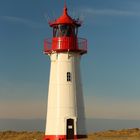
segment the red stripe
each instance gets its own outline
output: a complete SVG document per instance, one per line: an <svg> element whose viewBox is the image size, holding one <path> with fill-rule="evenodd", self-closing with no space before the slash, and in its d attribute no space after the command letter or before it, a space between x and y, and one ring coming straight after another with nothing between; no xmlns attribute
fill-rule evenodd
<svg viewBox="0 0 140 140"><path fill-rule="evenodd" d="M43 140L66 140L66 135L46 135ZM87 135L74 135L74 140L80 139L83 138L87 138Z"/></svg>

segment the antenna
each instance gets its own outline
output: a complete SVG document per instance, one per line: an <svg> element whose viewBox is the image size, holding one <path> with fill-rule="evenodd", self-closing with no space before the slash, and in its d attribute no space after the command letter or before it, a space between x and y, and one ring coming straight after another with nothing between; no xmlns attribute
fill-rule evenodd
<svg viewBox="0 0 140 140"><path fill-rule="evenodd" d="M56 14L54 10L52 14L53 14L52 17L53 15L52 19L55 20L56 16Z"/></svg>
<svg viewBox="0 0 140 140"><path fill-rule="evenodd" d="M71 15L73 19L76 19L77 17L77 13L76 9L72 9L70 12Z"/></svg>
<svg viewBox="0 0 140 140"><path fill-rule="evenodd" d="M81 13L79 17L81 20L82 21L84 21L86 17L84 13Z"/></svg>
<svg viewBox="0 0 140 140"><path fill-rule="evenodd" d="M44 15L45 19L47 19L47 22L50 22L50 17L47 13L45 14Z"/></svg>
<svg viewBox="0 0 140 140"><path fill-rule="evenodd" d="M68 7L66 5L66 0L64 0L64 7Z"/></svg>

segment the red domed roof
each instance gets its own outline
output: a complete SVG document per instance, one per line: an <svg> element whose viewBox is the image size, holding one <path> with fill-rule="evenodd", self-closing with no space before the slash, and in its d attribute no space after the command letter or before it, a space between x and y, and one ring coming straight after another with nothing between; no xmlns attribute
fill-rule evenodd
<svg viewBox="0 0 140 140"><path fill-rule="evenodd" d="M64 8L62 16L61 16L57 19L55 21L49 22L50 26L52 27L59 24L70 24L76 26L81 26L81 20L80 22L78 18L78 20L73 19L69 16L67 12L67 8L65 4Z"/></svg>

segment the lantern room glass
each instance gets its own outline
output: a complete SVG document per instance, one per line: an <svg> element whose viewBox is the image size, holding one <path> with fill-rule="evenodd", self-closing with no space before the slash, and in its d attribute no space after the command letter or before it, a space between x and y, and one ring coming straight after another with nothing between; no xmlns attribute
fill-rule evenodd
<svg viewBox="0 0 140 140"><path fill-rule="evenodd" d="M61 25L54 26L53 31L53 37L76 37L78 33L78 27L76 27L71 25L67 25L59 24Z"/></svg>

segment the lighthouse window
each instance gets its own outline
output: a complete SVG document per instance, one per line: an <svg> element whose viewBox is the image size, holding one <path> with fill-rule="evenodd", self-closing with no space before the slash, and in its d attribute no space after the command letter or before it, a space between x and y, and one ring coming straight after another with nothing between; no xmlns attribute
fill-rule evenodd
<svg viewBox="0 0 140 140"><path fill-rule="evenodd" d="M61 36L71 36L72 32L71 26L67 25L60 25Z"/></svg>
<svg viewBox="0 0 140 140"><path fill-rule="evenodd" d="M59 34L60 30L59 32L58 26L57 26L53 28L53 37L59 37L59 36L60 32Z"/></svg>
<svg viewBox="0 0 140 140"><path fill-rule="evenodd" d="M75 34L77 37L78 33L78 27L76 27L75 30Z"/></svg>
<svg viewBox="0 0 140 140"><path fill-rule="evenodd" d="M71 73L69 72L67 72L67 81L71 81Z"/></svg>
<svg viewBox="0 0 140 140"><path fill-rule="evenodd" d="M53 37L62 37L67 36L65 37L75 36L76 35L75 31L75 27L68 25L57 25L59 26L55 26L53 29Z"/></svg>

